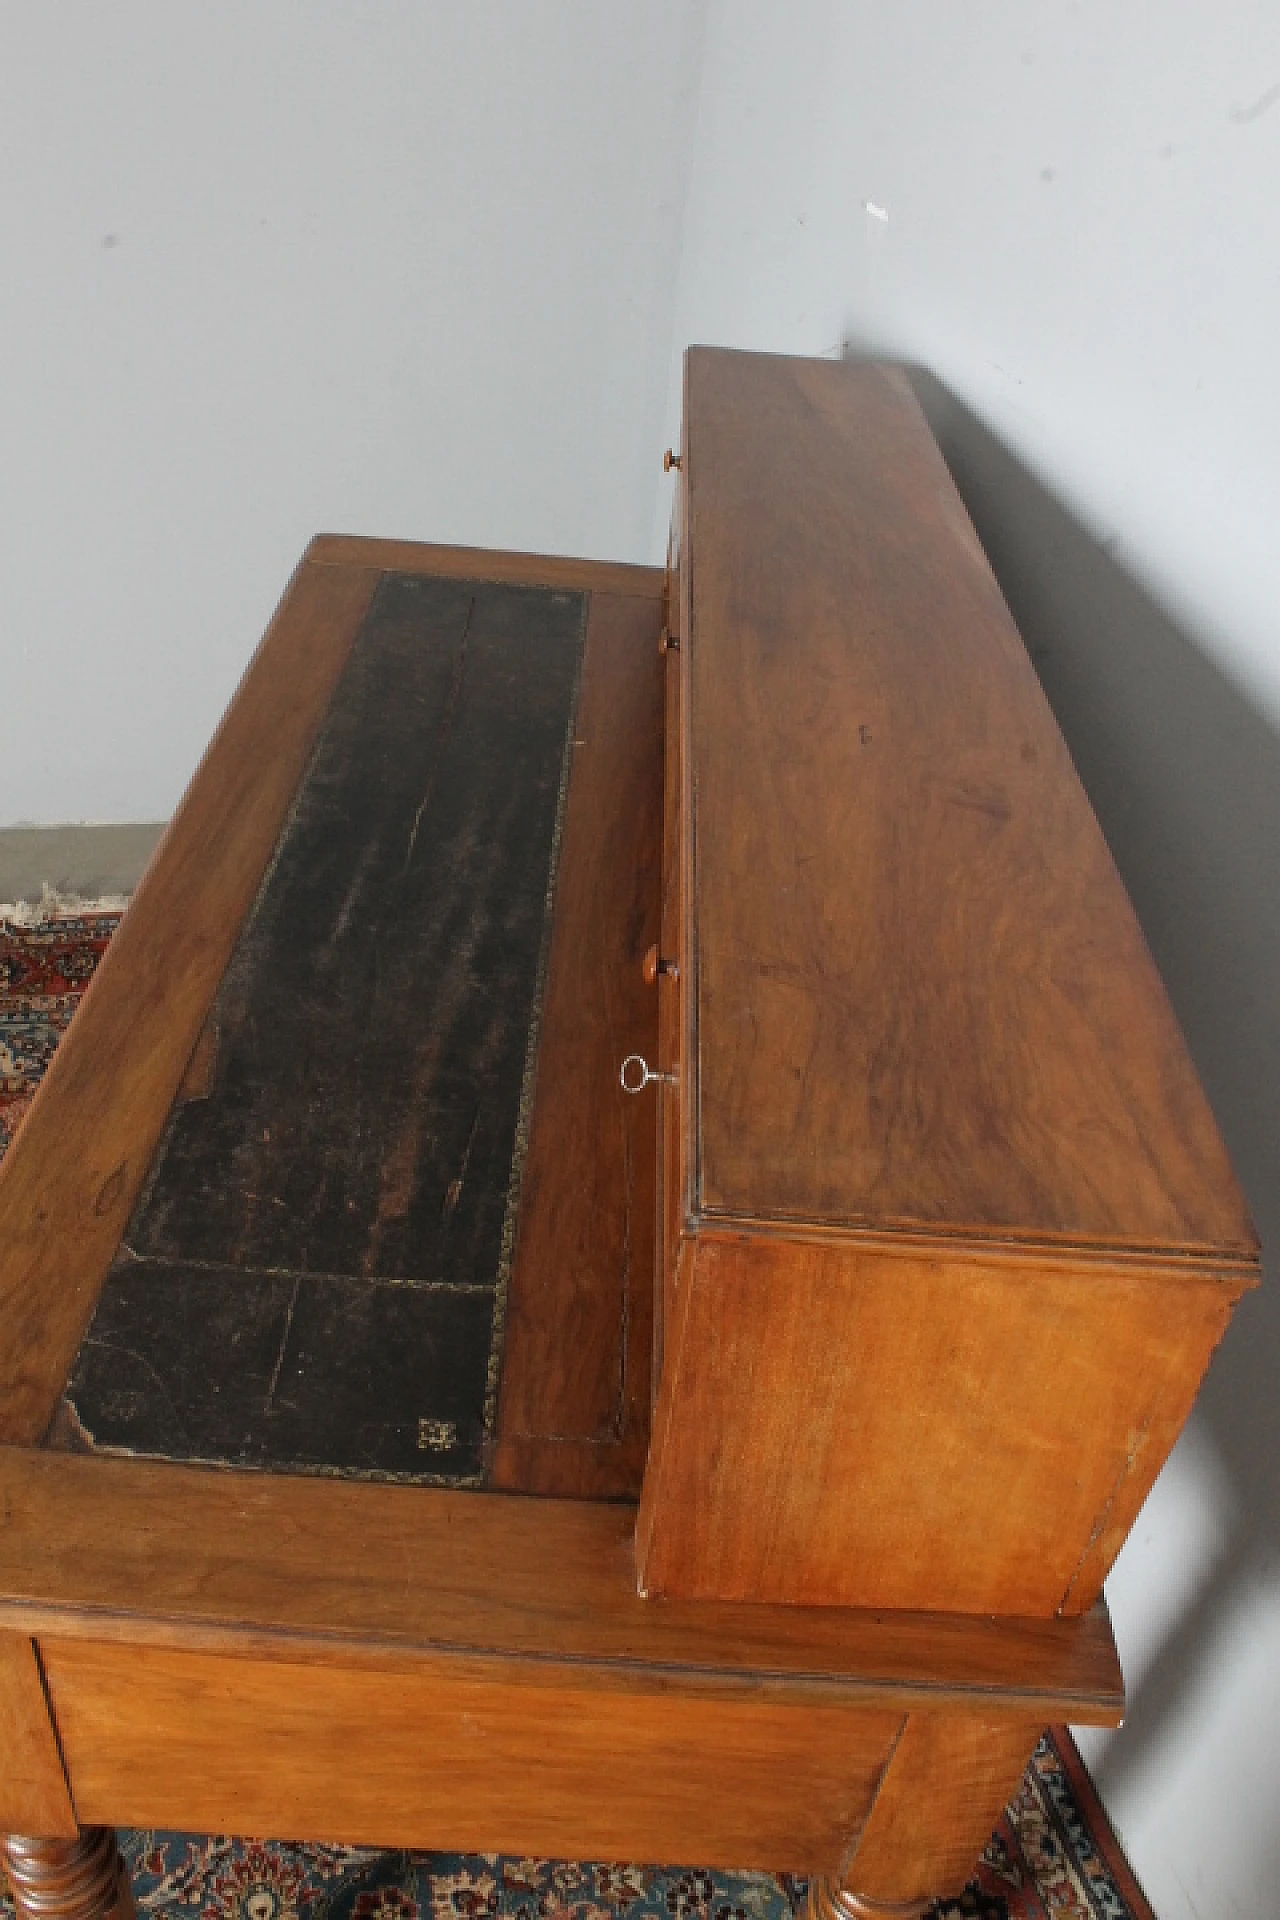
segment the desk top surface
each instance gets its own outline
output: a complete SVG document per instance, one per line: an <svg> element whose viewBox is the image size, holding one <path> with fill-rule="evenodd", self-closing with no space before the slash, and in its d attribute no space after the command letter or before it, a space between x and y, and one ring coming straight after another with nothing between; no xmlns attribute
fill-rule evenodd
<svg viewBox="0 0 1280 1920"><path fill-rule="evenodd" d="M653 1183L651 1118L617 1086L619 1051L651 1049L656 1012L639 963L656 926L661 764L658 573L356 542L317 542L303 564L0 1170L0 1213L13 1224L0 1276L10 1306L0 1350L0 1437L57 1444L212 1464L602 1497L634 1496L648 1436Z"/></svg>

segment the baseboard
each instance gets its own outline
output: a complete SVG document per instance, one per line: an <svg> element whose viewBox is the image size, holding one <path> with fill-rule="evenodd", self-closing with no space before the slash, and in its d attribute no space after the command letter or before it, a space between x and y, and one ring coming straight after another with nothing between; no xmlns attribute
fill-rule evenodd
<svg viewBox="0 0 1280 1920"><path fill-rule="evenodd" d="M91 826L78 825L0 829L0 903L39 903L45 890L92 900L132 893L164 828L164 822Z"/></svg>

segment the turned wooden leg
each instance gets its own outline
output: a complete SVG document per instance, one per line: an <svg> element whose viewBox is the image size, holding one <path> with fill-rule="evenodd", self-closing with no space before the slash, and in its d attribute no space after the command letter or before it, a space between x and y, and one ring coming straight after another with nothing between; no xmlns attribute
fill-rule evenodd
<svg viewBox="0 0 1280 1920"><path fill-rule="evenodd" d="M965 1714L936 1711L910 1714L879 1783L869 1815L837 1876L817 1875L810 1882L806 1920L920 1920L935 1899L957 1895L973 1871L1007 1801L1017 1787L1040 1733L1039 1727L1022 1720L983 1721Z"/></svg>
<svg viewBox="0 0 1280 1920"><path fill-rule="evenodd" d="M112 1828L83 1828L75 1839L48 1839L11 1835L0 1839L0 1851L20 1920L136 1920L136 1911L127 1870Z"/></svg>
<svg viewBox="0 0 1280 1920"><path fill-rule="evenodd" d="M833 1878L819 1874L810 1880L807 1910L808 1920L918 1920L926 1913L931 1902L924 1899L892 1904L870 1901L842 1886Z"/></svg>

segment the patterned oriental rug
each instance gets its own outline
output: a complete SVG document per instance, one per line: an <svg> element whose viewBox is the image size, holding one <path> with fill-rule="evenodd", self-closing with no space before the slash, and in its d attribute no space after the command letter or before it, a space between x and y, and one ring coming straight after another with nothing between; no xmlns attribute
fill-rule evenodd
<svg viewBox="0 0 1280 1920"><path fill-rule="evenodd" d="M792 1920L804 1901L805 1883L788 1877L630 1864L570 1863L506 1856L392 1852L258 1839L136 1831L120 1835L143 1920ZM1119 1848L1067 1729L1047 1730L964 1895L936 1909L936 1920L1156 1920ZM0 1154L8 1147L121 915L84 907L73 914L35 918L31 925L0 917ZM0 1920L12 1920L13 1906L0 1873Z"/></svg>
<svg viewBox="0 0 1280 1920"><path fill-rule="evenodd" d="M4 1151L28 1108L44 1072L119 921L121 912L87 912L23 924L0 916L0 1154Z"/></svg>

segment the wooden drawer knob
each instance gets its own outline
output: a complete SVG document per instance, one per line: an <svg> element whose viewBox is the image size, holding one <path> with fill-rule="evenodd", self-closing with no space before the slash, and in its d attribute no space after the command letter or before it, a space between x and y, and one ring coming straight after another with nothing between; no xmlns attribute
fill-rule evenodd
<svg viewBox="0 0 1280 1920"><path fill-rule="evenodd" d="M674 961L662 958L656 943L647 950L642 965L642 973L645 983L651 986L656 984L659 976L665 976L674 980L679 978L678 964Z"/></svg>

